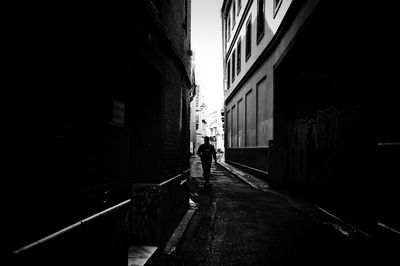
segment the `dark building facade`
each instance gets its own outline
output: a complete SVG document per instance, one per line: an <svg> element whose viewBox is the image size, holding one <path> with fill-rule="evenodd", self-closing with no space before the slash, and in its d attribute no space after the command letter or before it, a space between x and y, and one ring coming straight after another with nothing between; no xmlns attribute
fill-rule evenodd
<svg viewBox="0 0 400 266"><path fill-rule="evenodd" d="M393 121L399 121L399 111L392 83L396 83L390 62L398 59L397 43L390 32L394 30L394 14L390 10L378 13L370 3L340 3L336 1L322 0L236 1L224 1L222 9L224 51L226 127L226 161L268 180L273 188L296 191L338 215L376 232L385 224L399 229L399 219L394 211L397 207L398 197L393 189L397 183L398 170L394 169L399 157L399 131ZM238 12L239 1L242 6Z"/></svg>
<svg viewBox="0 0 400 266"><path fill-rule="evenodd" d="M393 99L395 92L389 84L392 79L389 58L379 54L385 46L392 51L391 56L398 58L397 49L390 49L395 42L390 36L386 39L369 36L371 32L378 32L382 35L388 36L394 25L391 12L377 15L371 3L341 5L332 1L294 1L294 9L301 15L309 6L311 13L300 28L294 40L285 51L274 66L274 128L271 170L275 184L281 185L299 192L331 211L377 236L387 224L395 229L400 227L399 218L395 212L399 198L393 190L398 182L395 177L399 173L393 167L400 154L400 131L394 126L393 121L398 121L400 112ZM376 22L369 26L365 25L373 15Z"/></svg>
<svg viewBox="0 0 400 266"><path fill-rule="evenodd" d="M146 245L161 246L168 238L188 207L189 147L189 109L191 88L190 69L190 1L137 1L131 6L100 5L88 6L66 6L9 8L14 22L10 24L7 53L7 74L12 84L3 99L16 99L18 107L9 115L7 164L10 169L5 185L7 206L6 251L16 264L59 265L126 265L128 245ZM8 109L14 105L10 102L3 105ZM50 236L51 240L37 241Z"/></svg>

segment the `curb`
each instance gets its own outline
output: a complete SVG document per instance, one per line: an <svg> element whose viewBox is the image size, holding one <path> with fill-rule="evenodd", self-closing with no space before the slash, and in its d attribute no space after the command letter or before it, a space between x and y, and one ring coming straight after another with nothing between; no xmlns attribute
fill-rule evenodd
<svg viewBox="0 0 400 266"><path fill-rule="evenodd" d="M176 228L174 232L171 236L168 241L164 246L161 252L162 255L171 255L175 250L180 240L183 235L195 212L198 209L195 203L189 198L190 206L189 208L181 220L179 224Z"/></svg>
<svg viewBox="0 0 400 266"><path fill-rule="evenodd" d="M224 162L220 162L220 160L218 160L217 163L219 165L237 177L241 180L249 185L254 188L265 192L270 191L269 188L269 184L264 181L262 182L258 182L258 184L250 180L251 178L256 179L256 178L248 174L236 169L232 166L229 165L229 166Z"/></svg>

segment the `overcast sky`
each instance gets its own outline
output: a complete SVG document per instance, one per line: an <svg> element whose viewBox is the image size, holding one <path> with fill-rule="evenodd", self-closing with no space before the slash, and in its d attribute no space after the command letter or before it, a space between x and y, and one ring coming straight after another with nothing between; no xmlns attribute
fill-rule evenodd
<svg viewBox="0 0 400 266"><path fill-rule="evenodd" d="M218 110L223 107L223 85L222 75L223 71L222 60L222 37L220 11L222 6L222 0L192 0L192 8L191 43L192 49L195 54L196 76L196 83L200 85L200 89L205 97L206 104L209 111Z"/></svg>

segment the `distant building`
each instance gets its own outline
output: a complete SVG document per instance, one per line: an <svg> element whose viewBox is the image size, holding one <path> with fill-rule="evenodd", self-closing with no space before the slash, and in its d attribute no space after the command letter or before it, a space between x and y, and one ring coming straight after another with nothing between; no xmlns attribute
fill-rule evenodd
<svg viewBox="0 0 400 266"><path fill-rule="evenodd" d="M197 114L198 96L199 93L195 78L195 67L194 60L192 60L192 67L191 74L192 84L192 88L190 98L190 154L193 155L196 153L196 142L197 144L196 129L197 125L196 118ZM194 57L193 55L192 58Z"/></svg>
<svg viewBox="0 0 400 266"><path fill-rule="evenodd" d="M210 137L210 141L218 151L224 151L224 137L223 126L221 116L221 112L218 110L207 114L207 120L208 122L206 127L207 127L206 135Z"/></svg>
<svg viewBox="0 0 400 266"><path fill-rule="evenodd" d="M195 155L199 146L204 142L203 138L207 135L207 107L204 100L204 96L201 89L201 86L197 84L194 88L194 92L193 97L190 108L191 112L191 133L190 131L191 139L191 149L192 155Z"/></svg>
<svg viewBox="0 0 400 266"><path fill-rule="evenodd" d="M207 135L208 131L207 130L208 121L207 119L208 109L204 101L204 96L201 92L201 90L200 89L198 101L199 99L199 105L197 110L196 121L196 132L197 140L196 138L197 145L196 143L197 148L204 142L203 138Z"/></svg>

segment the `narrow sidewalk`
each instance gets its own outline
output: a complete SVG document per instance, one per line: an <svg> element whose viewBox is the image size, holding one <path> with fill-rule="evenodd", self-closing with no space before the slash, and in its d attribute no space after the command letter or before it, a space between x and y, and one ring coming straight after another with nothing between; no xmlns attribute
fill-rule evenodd
<svg viewBox="0 0 400 266"><path fill-rule="evenodd" d="M217 163L227 170L228 171L240 179L254 188L263 191L269 191L269 184L265 181L255 177L251 175L232 165L225 162L225 155L223 154L218 154L218 156Z"/></svg>
<svg viewBox="0 0 400 266"><path fill-rule="evenodd" d="M356 234L361 235L366 238L373 240L373 236L352 225L347 223L338 217L328 211L324 209L319 206L305 200L275 191L270 189L268 182L265 181L253 176L237 167L225 162L225 158L224 154L219 154L217 161L218 164L238 178L252 187L258 190L265 192L273 193L278 195L284 198L294 206L298 209L303 212L308 212L311 216L315 217L319 217L318 220L325 220L325 219L334 221L333 227L340 233L343 235L348 236L351 234Z"/></svg>

